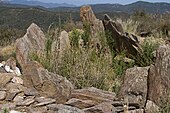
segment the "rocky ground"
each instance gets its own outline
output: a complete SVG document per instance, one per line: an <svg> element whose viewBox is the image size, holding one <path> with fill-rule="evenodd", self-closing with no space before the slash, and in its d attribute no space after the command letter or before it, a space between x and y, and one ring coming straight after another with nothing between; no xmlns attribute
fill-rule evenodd
<svg viewBox="0 0 170 113"><path fill-rule="evenodd" d="M29 53L32 52L41 53L45 51L45 35L37 25L33 23L27 30L27 33L21 38L16 41L16 59L19 64L22 75L17 75L16 73L8 72L8 74L4 67L6 64L10 67L17 67L15 60L9 62L5 64L1 67L0 72L0 109L2 113L9 110L12 113L122 113L155 113L159 112L159 106L161 98L166 96L170 90L170 83L169 70L170 60L169 62L170 54L170 47L168 44L162 45L157 49L156 56L156 60L155 64L147 67L136 67L127 69L123 82L123 83L117 96L114 92L105 91L92 87L81 89L75 89L71 82L65 78L59 75L52 73L47 70L39 63L35 61L31 61L29 57ZM111 30L115 29L113 32L120 38L122 37L135 45L140 49L140 46L134 41L119 32L113 27L111 22L106 17L105 23L105 27ZM64 36L60 36L62 43L68 42L67 33L65 33ZM139 51L132 47L134 46L124 45L130 47L128 50L132 49L134 52L128 54L135 54ZM100 25L103 24L100 22L96 22ZM63 46L62 48L69 47L67 46ZM110 23L112 27L108 27ZM124 49L123 47L118 50ZM94 36L96 31L94 31Z"/></svg>

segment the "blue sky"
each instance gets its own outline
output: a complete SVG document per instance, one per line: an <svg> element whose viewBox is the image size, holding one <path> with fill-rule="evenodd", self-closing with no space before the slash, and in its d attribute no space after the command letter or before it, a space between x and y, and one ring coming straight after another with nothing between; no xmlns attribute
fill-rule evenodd
<svg viewBox="0 0 170 113"><path fill-rule="evenodd" d="M78 5L89 4L104 3L115 3L126 4L131 3L136 1L138 0L40 0L38 1L46 2L61 3L66 3ZM141 0L141 1L156 2L169 2L170 4L170 0Z"/></svg>

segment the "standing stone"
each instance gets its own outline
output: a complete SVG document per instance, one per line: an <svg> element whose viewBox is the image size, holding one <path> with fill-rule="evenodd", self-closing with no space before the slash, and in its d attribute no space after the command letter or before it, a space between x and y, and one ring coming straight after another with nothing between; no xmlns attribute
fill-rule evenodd
<svg viewBox="0 0 170 113"><path fill-rule="evenodd" d="M60 44L59 50L61 53L65 50L69 49L70 47L70 42L68 34L66 31L62 31L60 36L59 39L59 44L60 42L59 46Z"/></svg>
<svg viewBox="0 0 170 113"><path fill-rule="evenodd" d="M96 38L98 34L103 32L104 31L104 27L102 21L96 18L96 17L91 7L89 6L82 6L80 10L80 16L82 21L85 25L89 25L91 29L91 31L92 37Z"/></svg>
<svg viewBox="0 0 170 113"><path fill-rule="evenodd" d="M24 36L24 37L21 38L16 40L16 57L18 62L22 68L23 70L23 65L29 62L30 60L30 58L29 58L31 55L36 53L37 54L42 54L44 52L45 48L46 41L45 36L43 32L36 24L32 23L27 30L27 32Z"/></svg>
<svg viewBox="0 0 170 113"><path fill-rule="evenodd" d="M147 93L147 80L149 67L136 67L132 68L128 69L127 68L126 73L124 77L123 83L121 87L118 96L119 94L119 98L125 99L128 102L136 102L140 104L140 105L144 107L146 101Z"/></svg>
<svg viewBox="0 0 170 113"><path fill-rule="evenodd" d="M169 61L170 57L170 46L168 45L162 45L164 46L160 46L157 50L156 55L156 60L155 65L152 65L149 72L148 85L148 100L149 100L153 101L156 105L160 105L161 99L165 99L170 97L168 97L170 90L170 59Z"/></svg>
<svg viewBox="0 0 170 113"><path fill-rule="evenodd" d="M125 54L130 57L140 54L142 51L142 49L140 45L139 44L138 40L136 36L132 35L132 37L131 37L127 35L122 33L122 29L120 25L115 22L107 15L105 15L103 22L105 30L105 31L110 33L110 36L105 35L110 39L108 40L112 40L109 42L108 41L111 50L113 51L120 52L126 52Z"/></svg>

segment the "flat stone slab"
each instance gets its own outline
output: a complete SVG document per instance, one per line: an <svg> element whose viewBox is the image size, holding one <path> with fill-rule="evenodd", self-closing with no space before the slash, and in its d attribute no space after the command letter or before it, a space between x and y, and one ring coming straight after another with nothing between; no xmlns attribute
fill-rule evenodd
<svg viewBox="0 0 170 113"><path fill-rule="evenodd" d="M54 99L42 97L39 97L34 99L38 102L40 102L34 106L38 107L36 106L42 106L54 103L57 101Z"/></svg>
<svg viewBox="0 0 170 113"><path fill-rule="evenodd" d="M30 96L32 97L28 97L24 100L17 103L17 106L28 106L34 103L35 101L34 96Z"/></svg>

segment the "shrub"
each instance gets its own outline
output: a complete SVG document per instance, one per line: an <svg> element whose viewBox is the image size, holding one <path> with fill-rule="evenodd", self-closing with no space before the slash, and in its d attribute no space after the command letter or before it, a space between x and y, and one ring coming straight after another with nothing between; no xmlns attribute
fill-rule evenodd
<svg viewBox="0 0 170 113"><path fill-rule="evenodd" d="M154 51L155 53L157 48L158 48L159 44L160 43L155 42L154 44L154 42L150 42L146 40L145 40L143 44L142 45L143 53L140 55L134 56L135 64L136 65L142 67L149 66L149 65L154 63L155 61Z"/></svg>

